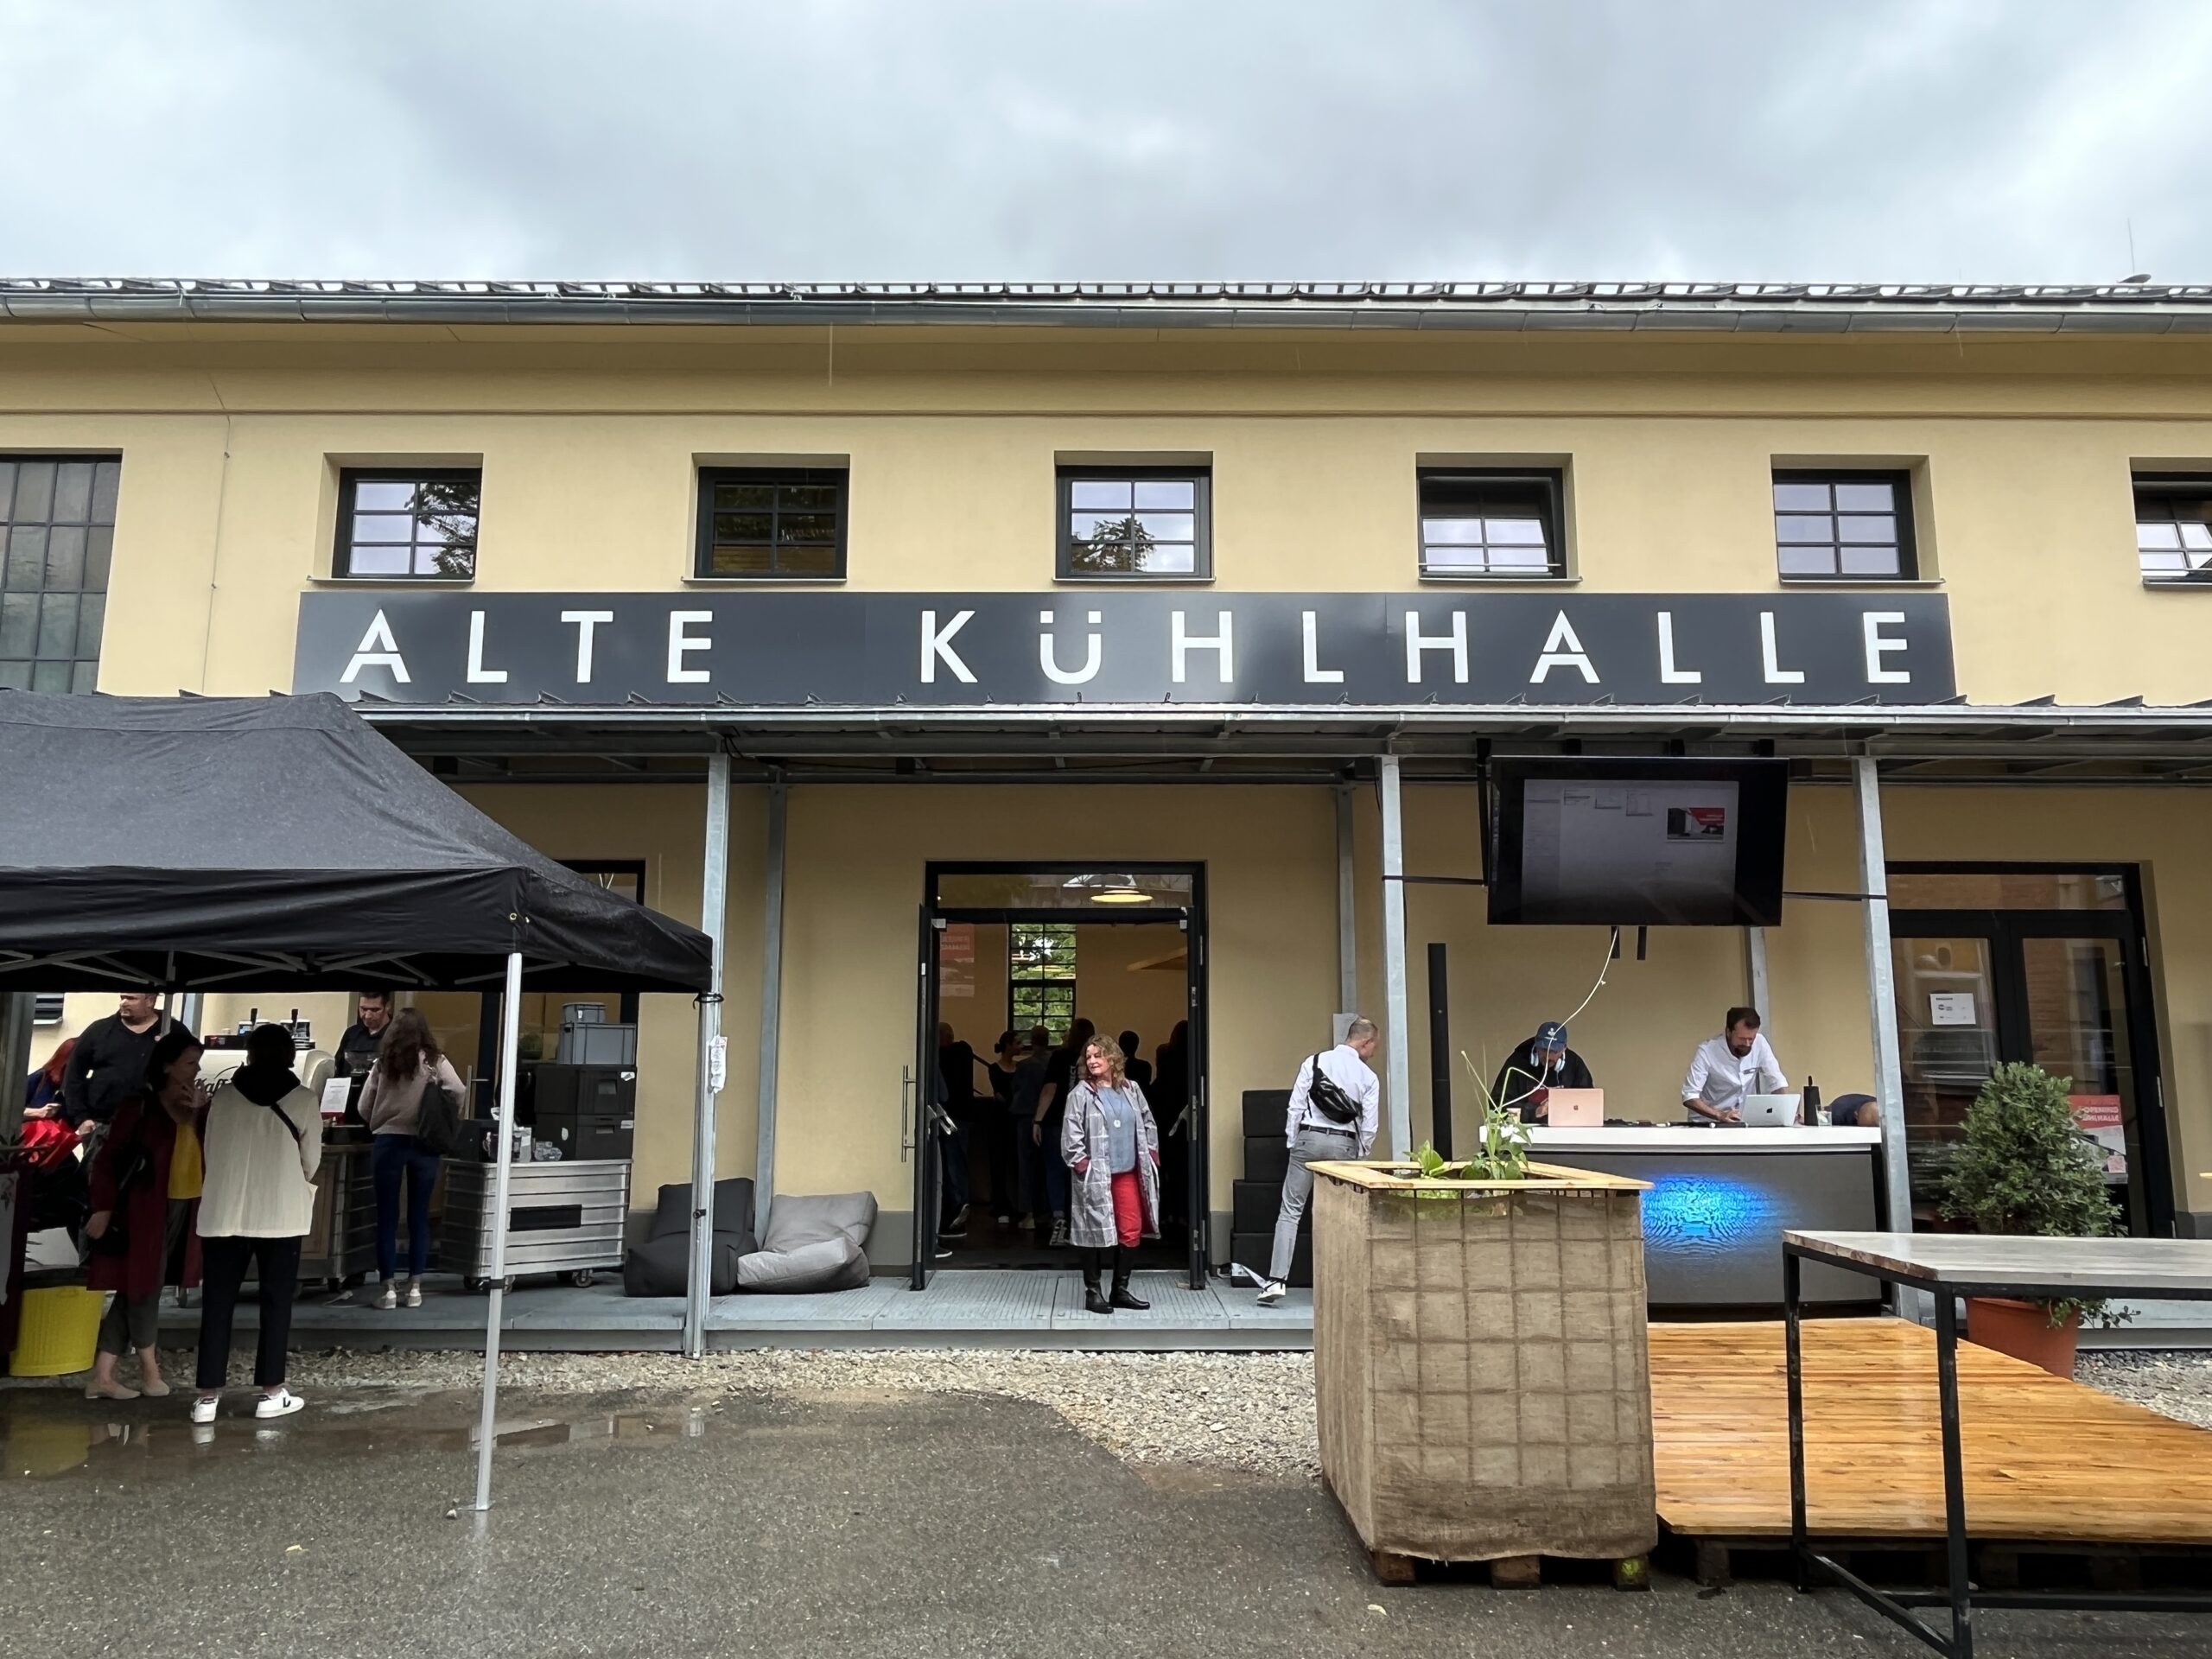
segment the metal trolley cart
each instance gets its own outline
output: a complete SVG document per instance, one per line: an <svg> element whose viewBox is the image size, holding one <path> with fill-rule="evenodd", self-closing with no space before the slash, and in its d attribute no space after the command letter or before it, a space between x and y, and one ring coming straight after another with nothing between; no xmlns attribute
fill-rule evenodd
<svg viewBox="0 0 2212 1659"><path fill-rule="evenodd" d="M303 1243L300 1277L303 1284L321 1279L334 1293L359 1281L375 1269L376 1209L371 1168L371 1143L365 1130L327 1128L321 1165L318 1173L309 1232ZM407 1227L403 1215L400 1233L404 1249Z"/></svg>
<svg viewBox="0 0 2212 1659"><path fill-rule="evenodd" d="M512 1290L524 1275L559 1274L580 1287L592 1285L596 1269L619 1268L622 1259L631 1173L628 1159L516 1163L511 1168L510 1211L504 1288ZM441 1263L448 1271L459 1271L471 1290L490 1284L495 1165L449 1160L444 1165L445 1205L438 1246Z"/></svg>

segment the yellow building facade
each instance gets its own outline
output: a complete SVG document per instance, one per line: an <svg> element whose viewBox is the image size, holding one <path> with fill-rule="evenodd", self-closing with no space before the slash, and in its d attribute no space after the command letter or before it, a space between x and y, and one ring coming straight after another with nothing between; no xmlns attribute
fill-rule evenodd
<svg viewBox="0 0 2212 1659"><path fill-rule="evenodd" d="M108 694L232 696L334 688L487 812L557 859L639 871L639 897L722 936L730 1067L715 1109L719 1172L750 1175L772 1140L778 1191L876 1192L879 1266L912 1255L918 916L934 870L1192 871L1202 890L1203 974L1158 912L1127 950L1099 932L1073 1011L1138 1027L1147 1055L1198 994L1210 1254L1226 1255L1247 1090L1281 1088L1348 1007L1396 1020L1392 1137L1415 1145L1433 1131L1423 950L1446 945L1461 1117L1512 1046L1605 981L1572 1027L1617 1116L1675 1122L1689 1052L1756 993L1784 1067L1834 1096L1891 1082L1937 1143L1943 1066L2021 1058L2101 1076L2076 1092L2122 1100L2136 1227L2212 1227L2212 582L2191 580L2189 481L2212 478L2212 296L1721 294L1144 295L324 289L275 294L47 288L0 295L0 464L118 463L99 620L79 592L74 652ZM1779 926L1631 929L1613 960L1605 928L1493 926L1485 918L1483 779L1499 757L1772 757L1792 763L1785 906ZM1151 697L816 695L772 703L672 678L715 664L750 608L785 598L819 607L759 614L836 620L912 600L944 626L964 607L1027 665L1045 613L1060 672L1135 605L1176 608L1191 676ZM1233 602L1302 595L1306 615L1410 602L1470 611L1478 681L1507 601L1539 619L1506 696L1275 696L1215 691L1206 644ZM1677 617L1768 613L1869 679L1891 613L1941 635L1942 695L1791 682L1770 645L1764 696L1618 695L1573 671L1526 685L1547 618L1611 595ZM467 575L348 574L348 506L373 475L475 480ZM635 1203L690 1169L693 1010L679 998L643 999ZM702 476L834 479L835 571L749 558L750 519L702 487ZM1021 927L965 921L931 1005L982 1055L1017 1017ZM1783 488L1853 489L1861 475L1893 490L1892 569L1845 569L1849 497L1829 496L1832 573L1790 564ZM1201 480L1198 511L1168 497L1131 571L1070 565L1078 486ZM1898 1038L1887 1062L1871 1005L1860 845L1866 763L1878 780ZM546 594L573 610L658 605L645 646L601 624L602 678L576 673L582 628L516 607ZM710 751L731 767L727 911L702 919ZM1435 525L1521 519L1541 527L1541 566L1497 543L1473 562ZM458 1058L476 1058L474 999L419 998ZM914 648L906 632L820 649L839 674ZM105 1002L75 995L34 1042L34 1062ZM373 657L371 614L415 660L403 686ZM241 993L202 1013L218 1028L280 1001ZM2162 511L2179 527L2172 569L2144 525ZM772 653L802 680L814 647L799 638ZM1197 518L1192 569L1158 559ZM349 1008L299 999L333 1038ZM1449 643L1407 660L1444 675Z"/></svg>

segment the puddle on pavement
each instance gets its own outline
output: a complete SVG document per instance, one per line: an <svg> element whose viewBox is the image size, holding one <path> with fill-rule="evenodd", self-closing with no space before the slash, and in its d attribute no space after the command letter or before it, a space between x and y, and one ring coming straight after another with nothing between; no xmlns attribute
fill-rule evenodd
<svg viewBox="0 0 2212 1659"><path fill-rule="evenodd" d="M9 1481L148 1477L183 1471L213 1459L304 1452L319 1456L400 1449L467 1452L478 1446L480 1407L475 1395L461 1391L400 1395L317 1396L297 1415L264 1425L252 1417L251 1395L232 1390L216 1424L199 1427L187 1421L189 1396L181 1390L167 1400L111 1402L86 1401L73 1389L0 1390L0 1478ZM537 1402L519 1402L495 1426L496 1444L504 1450L667 1444L702 1437L723 1427L717 1405L679 1404L649 1408L537 1410ZM734 1430L745 1438L777 1430L748 1424Z"/></svg>

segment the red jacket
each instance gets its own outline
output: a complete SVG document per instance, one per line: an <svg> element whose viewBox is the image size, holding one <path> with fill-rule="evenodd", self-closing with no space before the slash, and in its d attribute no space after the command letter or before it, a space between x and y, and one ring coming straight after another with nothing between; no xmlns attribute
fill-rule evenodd
<svg viewBox="0 0 2212 1659"><path fill-rule="evenodd" d="M128 1247L119 1255L94 1252L87 1268L91 1288L116 1291L132 1301L156 1294L164 1285L196 1286L200 1279L200 1244L194 1229L199 1200L190 1199L177 1259L164 1260L171 1161L177 1125L157 1103L142 1096L127 1099L118 1108L110 1132L94 1160L89 1179L89 1205L92 1211L113 1211L110 1226L123 1225ZM144 1166L118 1200L118 1185L136 1165L142 1148L146 1155Z"/></svg>

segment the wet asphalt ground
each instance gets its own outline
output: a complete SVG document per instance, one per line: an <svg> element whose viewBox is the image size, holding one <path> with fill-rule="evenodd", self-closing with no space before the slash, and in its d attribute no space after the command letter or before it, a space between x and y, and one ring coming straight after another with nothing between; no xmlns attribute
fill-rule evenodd
<svg viewBox="0 0 2212 1659"><path fill-rule="evenodd" d="M1383 1590L1332 1499L1311 1480L1121 1461L1039 1403L947 1393L810 1393L718 1400L660 1395L504 1396L493 1514L472 1515L474 1396L375 1389L318 1395L306 1413L264 1429L237 1395L212 1433L189 1427L180 1399L98 1407L61 1389L0 1389L0 1651L43 1659L129 1652L299 1658L709 1655L1065 1656L1326 1654L1701 1659L1714 1656L1904 1656L1926 1651L1835 1590L1801 1598L1780 1582L1748 1582L1716 1593L1661 1572L1649 1594L1618 1593L1596 1576L1527 1592L1490 1589L1480 1574ZM2212 1653L2212 1620L2140 1615L1982 1613L1980 1651L1993 1659L2177 1659Z"/></svg>

